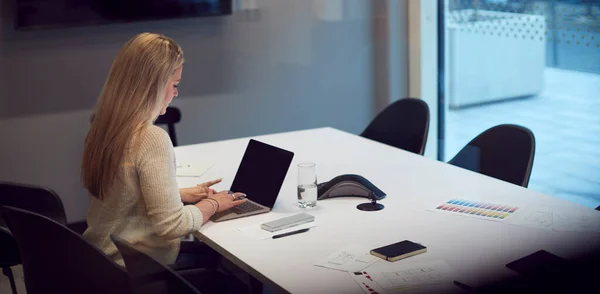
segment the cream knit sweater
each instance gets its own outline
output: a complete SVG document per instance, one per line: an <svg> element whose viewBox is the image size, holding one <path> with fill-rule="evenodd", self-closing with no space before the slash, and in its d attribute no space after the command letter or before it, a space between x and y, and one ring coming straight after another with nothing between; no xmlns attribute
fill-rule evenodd
<svg viewBox="0 0 600 294"><path fill-rule="evenodd" d="M87 217L88 228L84 234L84 238L100 249L117 263L124 265L123 260L119 252L110 239L111 234L121 237L155 258L165 264L173 264L178 256L180 245L180 237L187 235L199 229L203 221L203 217L201 211L193 205L183 205L176 182L175 159L173 147L168 134L162 129L153 125L146 128L139 133L138 146L132 146L125 155L120 171L120 181L118 176L111 193L102 200L92 197Z"/></svg>

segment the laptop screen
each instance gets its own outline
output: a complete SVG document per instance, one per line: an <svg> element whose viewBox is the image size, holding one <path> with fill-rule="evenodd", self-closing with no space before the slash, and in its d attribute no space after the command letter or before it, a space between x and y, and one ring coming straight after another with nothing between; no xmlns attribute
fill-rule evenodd
<svg viewBox="0 0 600 294"><path fill-rule="evenodd" d="M248 199L267 207L272 208L274 205L294 155L292 152L273 146L252 139L251 138L240 164L230 190L234 192L241 192L246 194Z"/></svg>

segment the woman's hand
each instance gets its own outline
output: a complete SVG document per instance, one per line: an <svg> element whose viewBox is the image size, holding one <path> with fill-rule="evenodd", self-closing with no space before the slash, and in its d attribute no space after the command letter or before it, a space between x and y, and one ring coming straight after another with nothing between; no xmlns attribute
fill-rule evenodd
<svg viewBox="0 0 600 294"><path fill-rule="evenodd" d="M211 195L208 199L212 201L213 200L218 203L218 207L217 212L220 212L241 204L247 201L247 199L240 199L238 198L247 196L243 193L231 193L231 195L229 191L223 191L218 193Z"/></svg>
<svg viewBox="0 0 600 294"><path fill-rule="evenodd" d="M195 187L183 188L179 189L180 196L183 202L190 203L195 203L212 195L218 193L214 189L210 188L212 186L222 181L222 179L215 180L199 184Z"/></svg>
<svg viewBox="0 0 600 294"><path fill-rule="evenodd" d="M201 211L203 216L203 223L206 223L214 213L223 211L246 202L248 200L239 197L245 197L245 194L241 193L232 193L228 191L222 191L224 192L215 193L211 195L207 198L195 204Z"/></svg>

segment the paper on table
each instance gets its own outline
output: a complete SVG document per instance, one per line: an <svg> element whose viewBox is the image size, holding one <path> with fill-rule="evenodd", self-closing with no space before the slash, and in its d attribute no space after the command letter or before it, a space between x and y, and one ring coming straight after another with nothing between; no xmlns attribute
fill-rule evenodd
<svg viewBox="0 0 600 294"><path fill-rule="evenodd" d="M590 210L592 211L577 214L571 213L554 213L554 221L553 230L558 231L569 231L592 232L600 232L600 212L594 210Z"/></svg>
<svg viewBox="0 0 600 294"><path fill-rule="evenodd" d="M600 232L600 213L594 210L576 210L559 211L541 207L539 208L527 208L514 216L508 223L510 224L537 228L558 231L570 231L593 232Z"/></svg>
<svg viewBox="0 0 600 294"><path fill-rule="evenodd" d="M372 278L365 272L359 272L361 271L357 272L348 272L348 273L351 277L359 286L366 294L381 293L385 293L387 292L374 282Z"/></svg>
<svg viewBox="0 0 600 294"><path fill-rule="evenodd" d="M388 293L394 293L416 288L420 290L442 287L453 287L454 273L453 269L444 261L439 260L435 261L416 263L412 263L404 261L398 262L380 262L376 263L364 271L374 282Z"/></svg>
<svg viewBox="0 0 600 294"><path fill-rule="evenodd" d="M554 213L552 210L545 208L537 208L533 209L529 208L525 208L518 212L506 223L510 224L529 227L548 230L552 230L554 219Z"/></svg>
<svg viewBox="0 0 600 294"><path fill-rule="evenodd" d="M355 245L351 245L331 254L327 257L321 260L314 265L318 266L338 270L352 272L360 271L376 262L377 258L369 253L369 249Z"/></svg>
<svg viewBox="0 0 600 294"><path fill-rule="evenodd" d="M373 280L366 272L360 272L350 273L348 273L366 294L382 293L408 293L412 294L423 293L444 293L443 288L439 291L432 291L432 287L423 287L413 286L397 288L392 290L386 290L382 288L376 283Z"/></svg>
<svg viewBox="0 0 600 294"><path fill-rule="evenodd" d="M302 229L316 227L315 221L303 224L282 230L274 232L272 232L262 229L260 224L240 228L236 228L235 231L239 232L247 236L252 238L261 240L266 239L270 239L276 235L294 231Z"/></svg>
<svg viewBox="0 0 600 294"><path fill-rule="evenodd" d="M203 162L205 163L197 162L192 163L187 163L177 164L176 173L176 177L200 177L204 174L210 169L215 165L215 164Z"/></svg>

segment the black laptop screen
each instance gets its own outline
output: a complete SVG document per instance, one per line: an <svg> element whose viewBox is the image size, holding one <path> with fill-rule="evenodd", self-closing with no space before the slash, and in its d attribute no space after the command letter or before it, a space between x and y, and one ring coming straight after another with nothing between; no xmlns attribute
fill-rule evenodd
<svg viewBox="0 0 600 294"><path fill-rule="evenodd" d="M251 139L248 145L237 172L231 187L231 191L245 193L249 199L271 209L274 205L294 155L292 152L273 146Z"/></svg>

